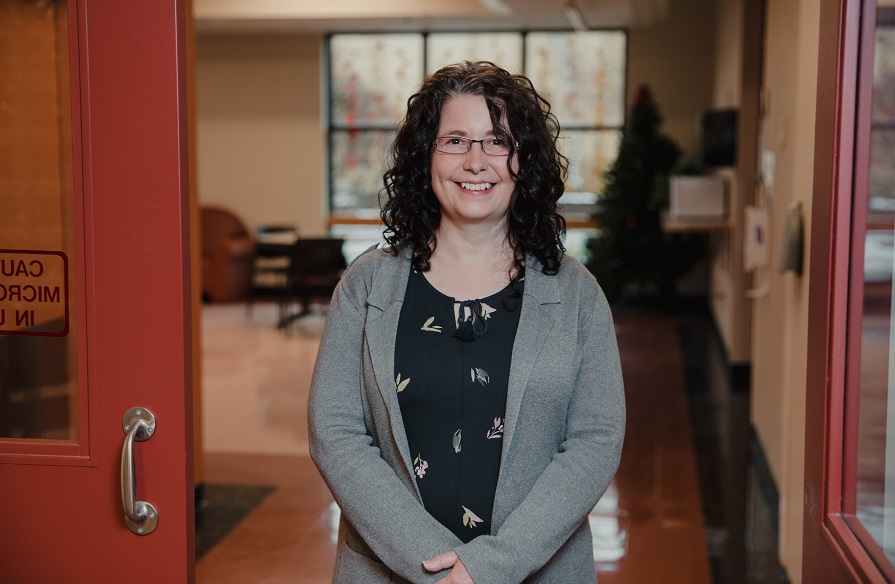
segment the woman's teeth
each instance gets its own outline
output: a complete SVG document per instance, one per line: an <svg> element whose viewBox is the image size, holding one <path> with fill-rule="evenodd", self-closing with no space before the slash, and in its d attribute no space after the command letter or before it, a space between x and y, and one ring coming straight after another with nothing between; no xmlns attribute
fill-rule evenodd
<svg viewBox="0 0 895 584"><path fill-rule="evenodd" d="M494 185L491 183L467 183L463 182L465 183L460 183L463 188L468 190L477 191L481 191L489 189Z"/></svg>

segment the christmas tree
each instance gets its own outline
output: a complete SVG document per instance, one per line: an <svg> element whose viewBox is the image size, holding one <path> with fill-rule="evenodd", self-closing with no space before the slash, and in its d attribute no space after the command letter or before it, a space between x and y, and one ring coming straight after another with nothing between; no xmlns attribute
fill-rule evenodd
<svg viewBox="0 0 895 584"><path fill-rule="evenodd" d="M618 157L606 174L604 191L593 216L599 230L597 236L588 242L591 257L587 266L597 279L610 301L617 299L630 283L637 283L642 290L651 287L667 299L676 295L674 283L693 265L700 253L698 242L686 235L663 233L661 226L661 215L668 203L668 178L681 156L681 151L674 141L659 132L662 121L661 114L649 88L642 85L638 90L629 118L623 129Z"/></svg>

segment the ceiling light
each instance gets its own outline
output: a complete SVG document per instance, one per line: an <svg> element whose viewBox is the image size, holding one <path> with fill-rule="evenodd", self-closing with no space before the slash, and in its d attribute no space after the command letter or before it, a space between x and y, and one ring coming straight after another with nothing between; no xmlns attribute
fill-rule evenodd
<svg viewBox="0 0 895 584"><path fill-rule="evenodd" d="M513 13L512 9L502 0L478 0L478 2L490 12L494 14L505 15L509 15Z"/></svg>
<svg viewBox="0 0 895 584"><path fill-rule="evenodd" d="M580 8L576 0L569 0L564 9L564 13L572 28L577 31L584 31L589 30L587 26Z"/></svg>

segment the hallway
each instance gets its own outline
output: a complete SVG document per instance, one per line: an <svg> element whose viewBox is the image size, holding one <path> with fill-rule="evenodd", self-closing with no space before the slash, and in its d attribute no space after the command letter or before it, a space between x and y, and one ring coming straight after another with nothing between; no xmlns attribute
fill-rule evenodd
<svg viewBox="0 0 895 584"><path fill-rule="evenodd" d="M614 483L590 516L600 584L664 582L722 583L785 582L776 560L776 530L773 514L767 511L767 494L749 462L748 392L732 386L709 317L699 309L678 316L640 305L616 309L616 323L626 387L628 419L623 459ZM288 335L275 330L276 307L260 303L248 317L243 304L204 306L203 311L203 356L207 505L202 511L198 541L201 554L209 538L221 540L196 562L198 584L330 582L339 512L307 454L306 398L323 319L315 315L299 321ZM245 518L219 522L215 517L226 513L220 509L242 496L255 499L244 508Z"/></svg>

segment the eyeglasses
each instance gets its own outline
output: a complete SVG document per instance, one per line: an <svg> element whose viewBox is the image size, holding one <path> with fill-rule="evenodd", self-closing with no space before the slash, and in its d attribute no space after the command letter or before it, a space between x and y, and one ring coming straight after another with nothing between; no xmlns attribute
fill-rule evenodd
<svg viewBox="0 0 895 584"><path fill-rule="evenodd" d="M489 138L481 140L474 140L466 138L454 136L446 136L437 138L434 143L438 152L450 154L466 154L470 149L473 143L480 143L485 154L491 156L506 156L510 154L512 147L518 148L518 143L514 141L512 145L508 142L499 138Z"/></svg>

